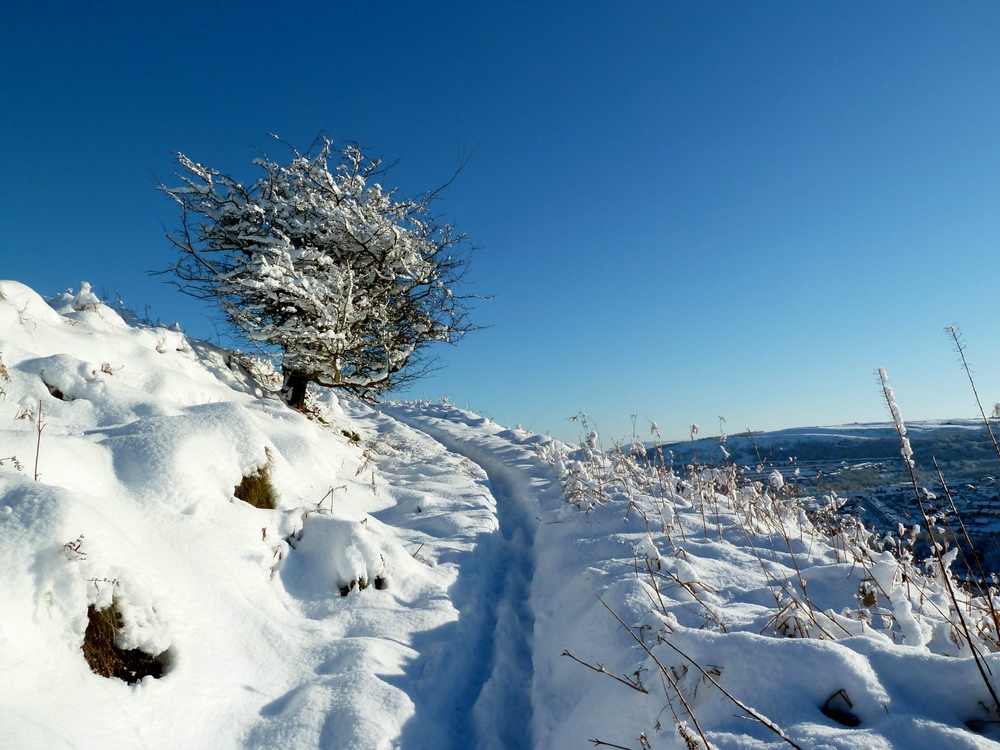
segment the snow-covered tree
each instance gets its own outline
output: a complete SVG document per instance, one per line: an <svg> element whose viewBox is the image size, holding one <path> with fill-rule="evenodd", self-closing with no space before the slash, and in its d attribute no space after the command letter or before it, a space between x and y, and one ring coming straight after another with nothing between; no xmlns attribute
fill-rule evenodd
<svg viewBox="0 0 1000 750"><path fill-rule="evenodd" d="M329 139L320 138L313 153L295 154L288 167L279 165L263 155L253 161L265 174L250 186L177 153L182 186L159 186L182 207L182 230L168 236L180 251L180 258L171 268L181 289L192 296L215 301L237 332L279 356L284 379L283 396L291 406L302 408L308 382L344 389L369 399L426 373L428 363L421 355L432 342L454 342L469 330L465 297L455 294L472 254L465 237L433 219L429 210L437 192L402 200L375 181L385 173L380 160L368 158L356 144L336 150Z"/></svg>

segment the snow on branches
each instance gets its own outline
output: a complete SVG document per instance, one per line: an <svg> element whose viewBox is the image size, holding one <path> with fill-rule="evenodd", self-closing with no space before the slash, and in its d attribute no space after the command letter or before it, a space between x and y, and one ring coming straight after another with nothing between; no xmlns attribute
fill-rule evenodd
<svg viewBox="0 0 1000 750"><path fill-rule="evenodd" d="M449 225L436 223L428 210L437 192L403 200L374 180L384 173L379 159L369 159L357 145L349 144L337 152L328 138L320 138L316 154L294 152L290 165L282 166L262 155L253 161L265 175L248 187L230 176L204 166L179 153L181 187L159 186L182 208L182 230L168 236L180 251L180 259L170 268L184 292L219 304L226 318L242 336L268 349L278 348L284 377L284 397L291 405L302 408L308 382L343 388L368 399L422 375L427 369L419 354L432 342L453 343L469 330L465 299L454 293L467 268L471 252L464 235L455 235Z"/></svg>

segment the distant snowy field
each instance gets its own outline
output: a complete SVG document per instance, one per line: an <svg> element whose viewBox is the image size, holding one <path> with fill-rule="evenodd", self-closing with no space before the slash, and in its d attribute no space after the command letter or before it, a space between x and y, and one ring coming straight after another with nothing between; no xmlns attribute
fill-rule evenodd
<svg viewBox="0 0 1000 750"><path fill-rule="evenodd" d="M621 481L631 465L586 445L575 447L500 425L447 404L363 404L326 391L318 396L312 420L285 407L229 353L168 328L130 325L86 290L47 300L17 282L0 284L0 749L180 748L571 749L603 744L628 748L784 748L994 748L997 714L937 577L919 580L914 563L864 548L863 532L838 548L781 494L780 475L769 487L727 488L721 474ZM164 673L132 684L92 673L81 653L91 605L100 610L114 600L123 615L118 645L157 656ZM260 510L234 498L234 487L266 466L278 492L277 509ZM987 668L998 674L997 635L973 620L973 639ZM983 603L964 599L971 621Z"/></svg>

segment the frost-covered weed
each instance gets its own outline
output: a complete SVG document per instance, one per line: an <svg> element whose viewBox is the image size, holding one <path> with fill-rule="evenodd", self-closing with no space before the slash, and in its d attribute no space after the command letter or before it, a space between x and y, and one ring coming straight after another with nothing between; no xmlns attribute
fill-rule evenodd
<svg viewBox="0 0 1000 750"><path fill-rule="evenodd" d="M241 370L258 383L273 392L277 392L281 385L282 381L281 375L278 371L273 360L267 357L235 350L228 352L226 364L237 373Z"/></svg>
<svg viewBox="0 0 1000 750"><path fill-rule="evenodd" d="M945 616L949 626L944 634L948 641L960 648L967 645L985 686L991 696L993 712L1000 714L1000 699L988 674L990 669L981 656L981 647L975 642L981 639L969 601L968 593L952 580L951 567L957 554L957 549L947 553L942 543L944 529L937 527L938 515L931 504L932 498L928 493L922 494L917 482L910 443L906 435L906 430L891 388L887 385L888 377L884 368L880 368L879 373L887 405L892 415L900 442L902 454L907 466L914 497L929 541L935 567L928 563L928 575L939 574L939 581L947 596L943 603L948 613L954 612L954 620L949 616ZM990 593L989 610L994 624L1000 633L1000 623L997 619L995 606ZM968 373L968 367L960 346L958 347ZM916 630L915 626L911 624L909 630ZM958 345L958 336L952 332ZM901 624L908 624L901 617Z"/></svg>
<svg viewBox="0 0 1000 750"><path fill-rule="evenodd" d="M377 494L378 485L376 479L376 464L380 458L380 453L389 448L384 438L381 434L376 434L365 444L361 456L361 461L355 473L355 476L361 476L370 471L370 486L373 494Z"/></svg>
<svg viewBox="0 0 1000 750"><path fill-rule="evenodd" d="M590 429L586 413L574 418L579 419L588 435L576 451L567 451L563 444L551 442L536 446L537 454L550 465L560 483L565 499L588 513L597 506L616 501L629 502L640 496L656 498L662 500L675 500L675 486L678 480L662 461L649 462L640 457L634 446L628 452L617 445L607 453L601 448L597 431ZM672 509L661 508L671 517Z"/></svg>

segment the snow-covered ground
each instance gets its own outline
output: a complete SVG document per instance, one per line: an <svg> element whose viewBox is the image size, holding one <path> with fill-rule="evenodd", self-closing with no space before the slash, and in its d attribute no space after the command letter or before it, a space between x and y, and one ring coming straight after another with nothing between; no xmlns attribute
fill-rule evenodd
<svg viewBox="0 0 1000 750"><path fill-rule="evenodd" d="M84 289L47 301L20 283L0 284L0 748L239 748L570 749L601 743L628 748L777 748L995 748L992 701L937 579L917 580L914 566L889 554L831 543L782 492L779 476L770 488L729 486L719 473L621 481L631 461L501 426L447 404L364 404L324 391L310 419L285 407L230 354L171 329L129 324ZM156 655L164 674L131 684L92 673L82 653L89 611L113 602L123 614L119 645ZM267 470L279 496L275 510L257 509L233 497L243 477ZM1000 667L984 633L974 636L986 668Z"/></svg>

